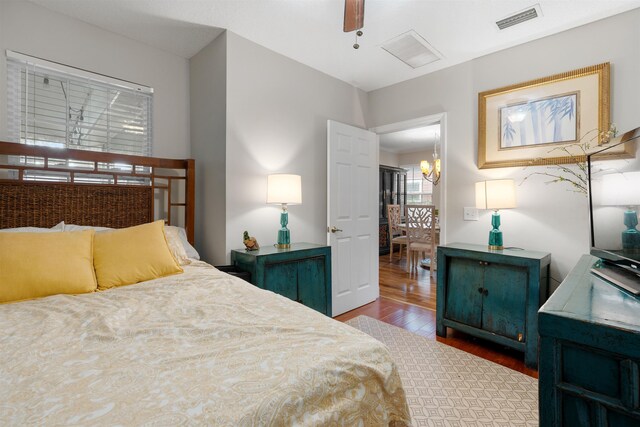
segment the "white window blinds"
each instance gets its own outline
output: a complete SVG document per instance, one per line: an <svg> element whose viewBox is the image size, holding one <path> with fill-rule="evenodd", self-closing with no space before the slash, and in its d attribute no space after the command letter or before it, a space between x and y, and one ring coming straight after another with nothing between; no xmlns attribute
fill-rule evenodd
<svg viewBox="0 0 640 427"><path fill-rule="evenodd" d="M7 58L8 84L7 109L9 138L15 142L36 145L149 156L152 151L152 89L130 83L8 51Z"/></svg>

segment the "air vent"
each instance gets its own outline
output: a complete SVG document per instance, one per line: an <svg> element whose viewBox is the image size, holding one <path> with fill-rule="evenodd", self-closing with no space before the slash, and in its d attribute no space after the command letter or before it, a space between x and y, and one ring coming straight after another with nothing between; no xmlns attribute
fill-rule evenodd
<svg viewBox="0 0 640 427"><path fill-rule="evenodd" d="M415 69L442 59L442 55L435 49L422 37L416 31L411 30L384 43L381 47L389 53L406 64Z"/></svg>
<svg viewBox="0 0 640 427"><path fill-rule="evenodd" d="M543 14L541 14L540 6L538 4L534 6L513 15L507 17L496 22L496 24L501 31L505 29L539 17Z"/></svg>

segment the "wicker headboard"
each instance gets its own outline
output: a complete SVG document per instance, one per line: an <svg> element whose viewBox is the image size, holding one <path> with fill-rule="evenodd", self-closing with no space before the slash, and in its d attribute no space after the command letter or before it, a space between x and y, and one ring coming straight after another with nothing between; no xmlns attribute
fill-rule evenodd
<svg viewBox="0 0 640 427"><path fill-rule="evenodd" d="M195 163L194 159L178 160L78 150L41 147L5 142L0 142L0 229L28 226L41 227L51 227L61 221L65 223L120 228L141 224L162 218L169 224L185 226L189 242L194 243Z"/></svg>

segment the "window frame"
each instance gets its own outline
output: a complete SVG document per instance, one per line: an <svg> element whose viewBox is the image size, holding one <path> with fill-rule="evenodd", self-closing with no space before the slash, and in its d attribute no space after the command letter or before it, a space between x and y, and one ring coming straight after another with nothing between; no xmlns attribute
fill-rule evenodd
<svg viewBox="0 0 640 427"><path fill-rule="evenodd" d="M433 204L433 184L423 178L419 163L399 166L407 171L407 204L426 204L428 205ZM420 184L421 191L417 192L410 192L409 190L411 182L419 182ZM410 202L411 196L420 196L420 202ZM429 196L430 201L426 203L423 201L425 196ZM429 191L423 191L425 187L425 183L429 185Z"/></svg>
<svg viewBox="0 0 640 427"><path fill-rule="evenodd" d="M119 79L12 51L6 50L7 88L7 132L9 141L28 145L49 146L110 153L151 156L153 151L153 88ZM75 143L70 129L76 130L79 126L78 117L84 122L83 111L71 106L71 91L74 87L88 92L90 97L96 91L96 100L90 100L93 111L84 113L86 116L93 114L94 122L81 123L86 132L84 136L92 135L88 140ZM64 98L54 92L51 98L45 99L46 95L51 95L43 89L29 89L29 80L36 77L36 72L48 82L48 75L61 85ZM38 110L46 101L51 102L53 106ZM55 117L45 115L50 107L56 113ZM39 96L38 106L28 103ZM119 96L127 102L116 102ZM51 124L49 129L41 124ZM34 131L40 126L41 133ZM129 119L129 111L134 111Z"/></svg>

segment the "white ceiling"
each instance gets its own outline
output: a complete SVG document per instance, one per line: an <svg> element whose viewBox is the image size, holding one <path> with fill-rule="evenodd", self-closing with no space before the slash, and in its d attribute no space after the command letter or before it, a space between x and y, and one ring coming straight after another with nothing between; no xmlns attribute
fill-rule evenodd
<svg viewBox="0 0 640 427"><path fill-rule="evenodd" d="M432 149L434 144L439 140L440 124L435 124L416 128L379 135L380 149L390 152L401 154L404 153L412 153Z"/></svg>
<svg viewBox="0 0 640 427"><path fill-rule="evenodd" d="M354 34L342 32L344 1L338 0L30 0L34 3L187 58L195 54L225 29L367 91L390 85L506 48L632 9L640 6L640 0L366 0L364 35L359 41L360 49L353 49ZM399 61L379 47L382 43L412 29L419 33L444 56L443 60L414 69ZM497 30L495 21L536 4L541 5L542 17L502 31Z"/></svg>

